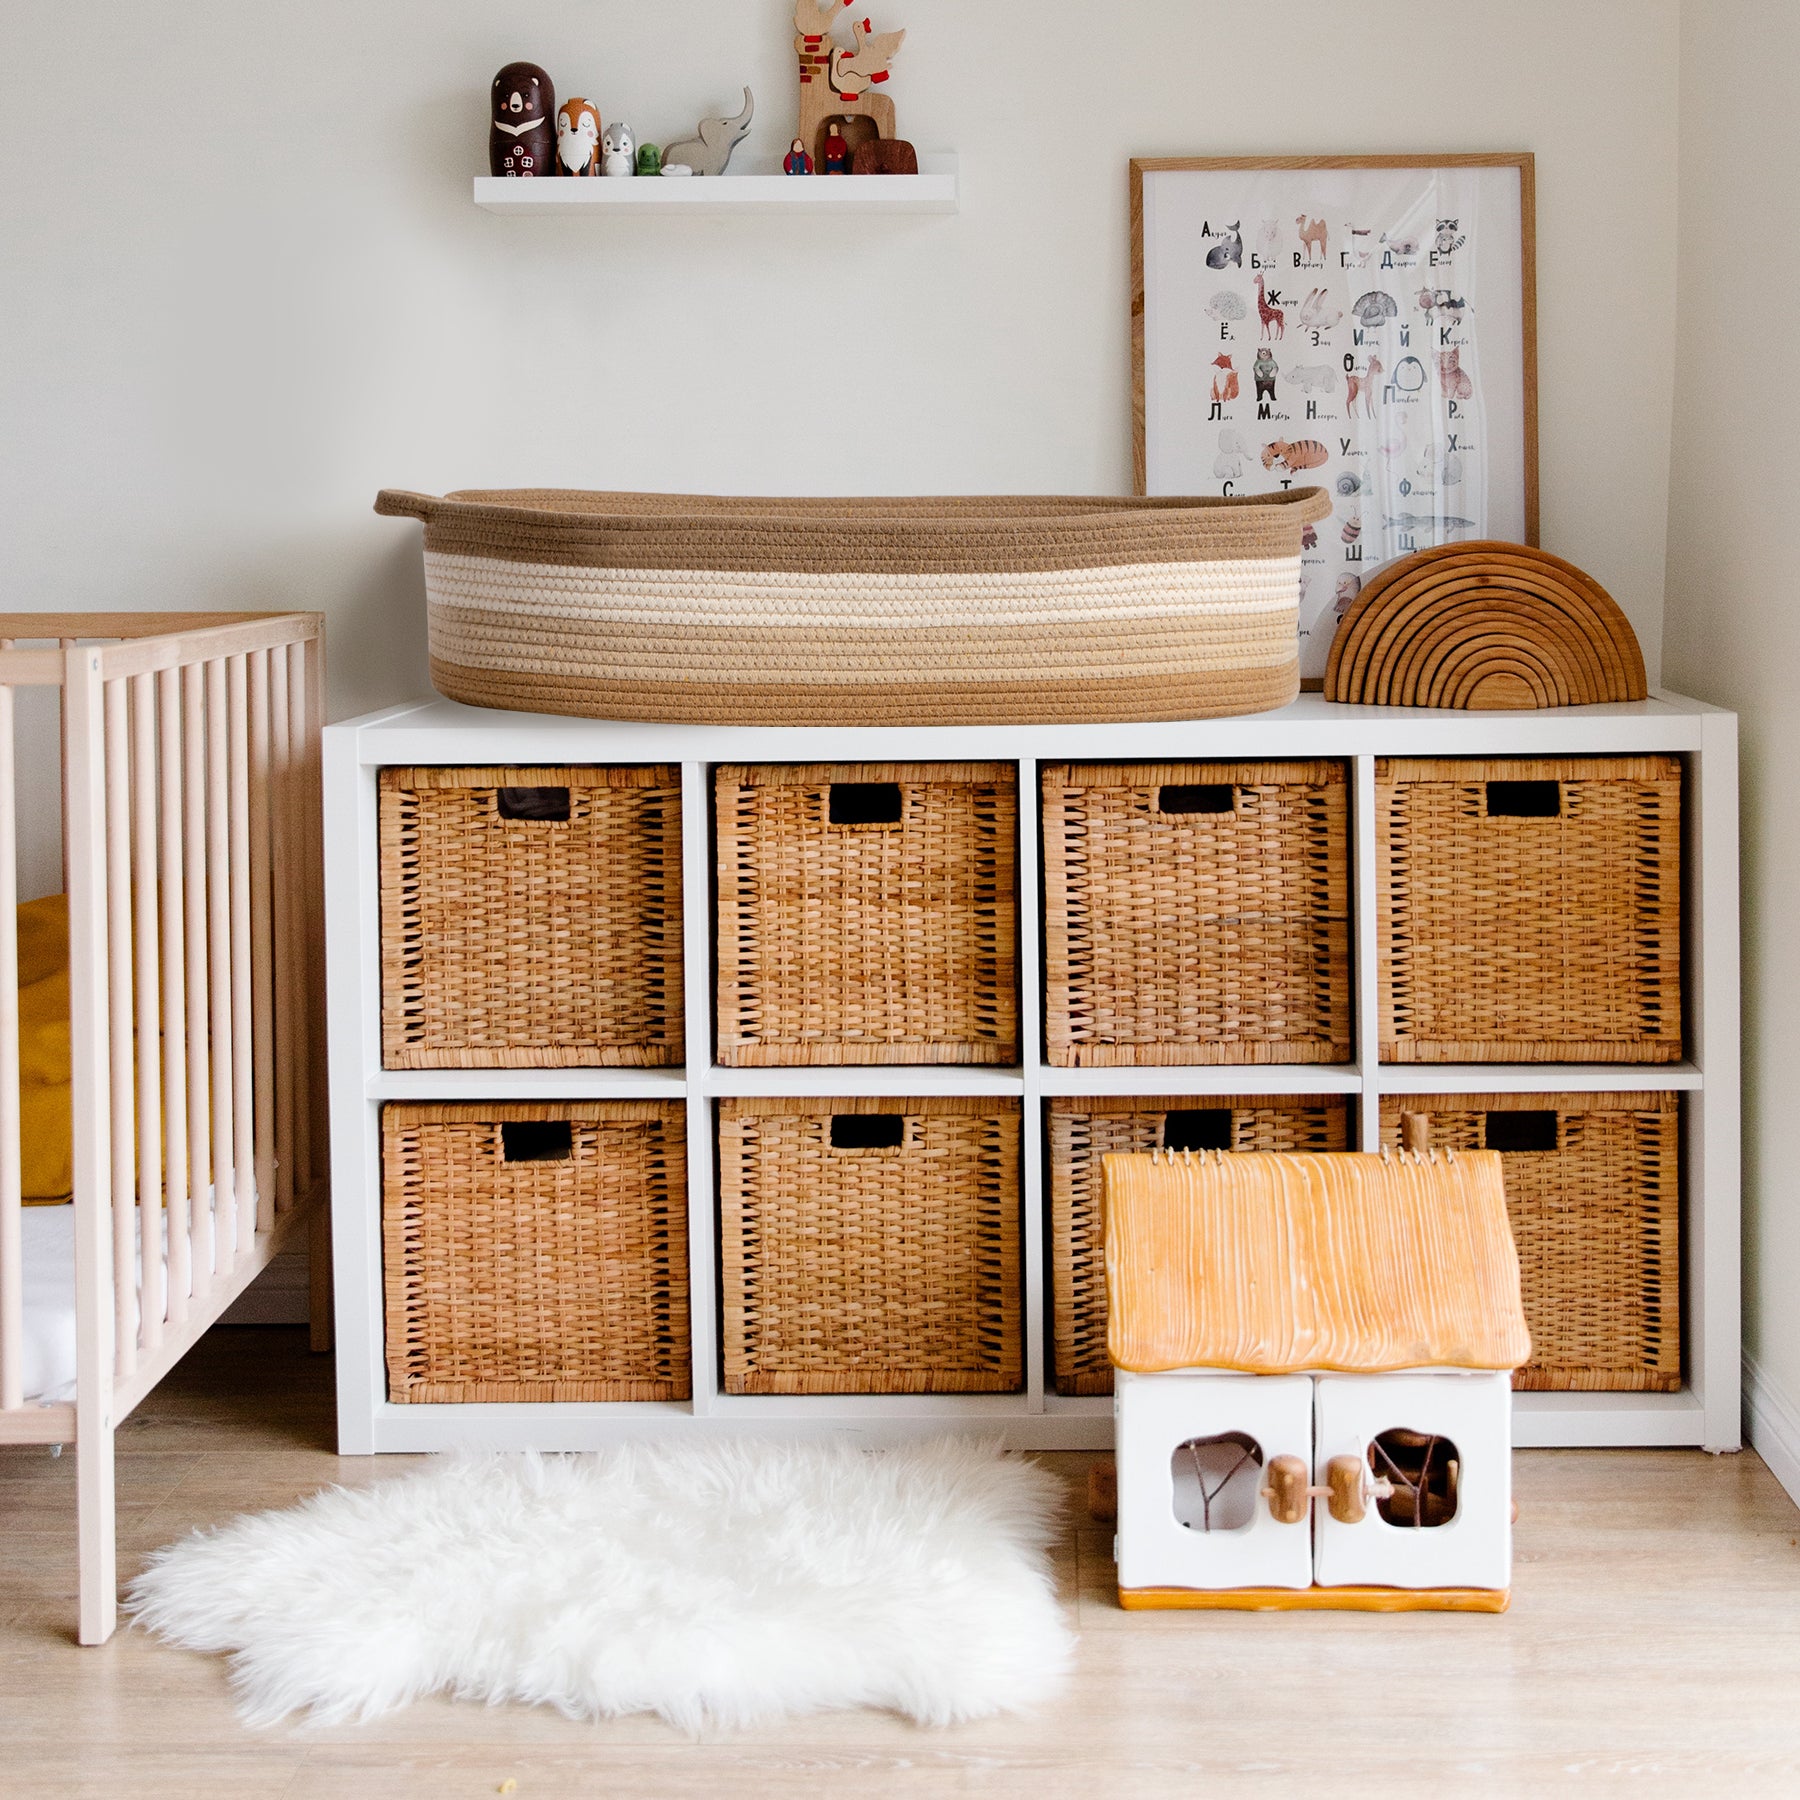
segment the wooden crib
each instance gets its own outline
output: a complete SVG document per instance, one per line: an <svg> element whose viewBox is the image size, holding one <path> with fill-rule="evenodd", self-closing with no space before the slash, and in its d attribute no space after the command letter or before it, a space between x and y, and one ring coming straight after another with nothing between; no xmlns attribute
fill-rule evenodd
<svg viewBox="0 0 1800 1800"><path fill-rule="evenodd" d="M318 614L0 614L0 1445L77 1445L80 1641L103 1643L117 1624L113 1446L117 1427L309 1218L314 1347L325 1348L329 1301L323 1133L318 774L323 645ZM27 1264L20 1133L32 1128L21 1073L19 933L21 846L53 813L46 781L26 782L55 715L61 723L62 890L66 895L75 1400L47 1403L26 1393ZM60 689L56 712L26 689ZM46 885L41 855L30 886Z"/></svg>

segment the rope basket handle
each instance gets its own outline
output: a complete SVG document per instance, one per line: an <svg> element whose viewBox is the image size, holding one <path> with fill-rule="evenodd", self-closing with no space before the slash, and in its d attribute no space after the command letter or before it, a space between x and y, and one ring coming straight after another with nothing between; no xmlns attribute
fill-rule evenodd
<svg viewBox="0 0 1800 1800"><path fill-rule="evenodd" d="M428 523L440 502L438 497L406 490L384 489L379 492L374 505L374 511L381 516L410 517Z"/></svg>

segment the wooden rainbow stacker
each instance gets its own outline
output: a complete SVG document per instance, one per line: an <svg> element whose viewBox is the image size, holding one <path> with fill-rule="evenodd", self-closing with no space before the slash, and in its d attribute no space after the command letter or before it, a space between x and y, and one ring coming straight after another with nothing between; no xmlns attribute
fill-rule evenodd
<svg viewBox="0 0 1800 1800"><path fill-rule="evenodd" d="M1397 1154L1157 1153L1105 1157L1109 1353L1117 1371L1118 1583L1123 1607L1501 1611L1508 1605L1511 1564L1511 1371L1528 1359L1529 1343L1497 1152L1401 1151Z"/></svg>

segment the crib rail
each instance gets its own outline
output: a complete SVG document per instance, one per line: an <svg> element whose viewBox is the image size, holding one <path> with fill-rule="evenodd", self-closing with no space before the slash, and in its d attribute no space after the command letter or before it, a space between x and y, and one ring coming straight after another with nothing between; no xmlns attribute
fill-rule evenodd
<svg viewBox="0 0 1800 1800"><path fill-rule="evenodd" d="M0 614L0 1442L30 1437L32 1411L44 1411L43 1438L67 1437L66 1409L21 1409L24 1399L19 958L14 923L19 892L19 688L60 688L63 747L63 846L68 912L79 1384L75 1420L96 1416L109 1432L271 1255L322 1179L321 991L316 952L321 925L317 762L322 711L320 620L316 614Z"/></svg>

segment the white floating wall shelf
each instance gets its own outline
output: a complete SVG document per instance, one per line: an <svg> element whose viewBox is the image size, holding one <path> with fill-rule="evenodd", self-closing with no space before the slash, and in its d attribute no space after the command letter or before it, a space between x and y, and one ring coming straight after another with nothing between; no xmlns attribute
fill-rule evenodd
<svg viewBox="0 0 1800 1800"><path fill-rule="evenodd" d="M553 216L639 212L675 212L711 216L752 213L903 214L952 214L958 211L958 166L955 154L921 154L919 175L789 177L781 172L728 174L720 177L601 178L595 179L474 177L474 203L485 210L517 216Z"/></svg>

